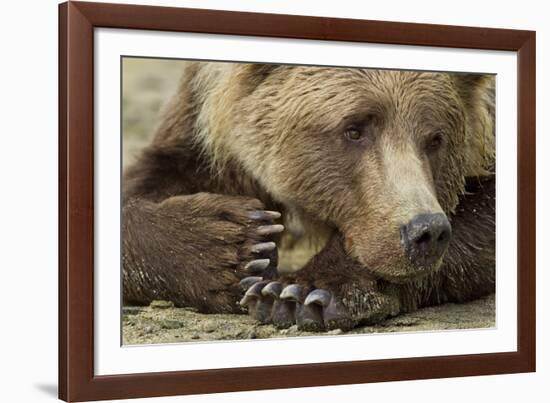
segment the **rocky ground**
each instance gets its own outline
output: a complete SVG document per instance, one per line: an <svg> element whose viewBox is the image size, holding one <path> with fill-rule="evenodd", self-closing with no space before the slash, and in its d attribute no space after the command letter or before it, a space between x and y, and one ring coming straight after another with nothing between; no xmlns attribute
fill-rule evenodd
<svg viewBox="0 0 550 403"><path fill-rule="evenodd" d="M141 344L171 343L220 340L253 339L301 336L398 332L428 331L454 329L486 328L495 326L495 299L492 295L466 304L449 304L422 309L416 312L389 319L377 325L360 327L345 333L339 329L322 333L303 332L294 327L282 330L270 325L260 325L246 315L199 314L191 309L173 307L171 303L158 301L147 307L132 307L128 306L123 308L123 345Z"/></svg>

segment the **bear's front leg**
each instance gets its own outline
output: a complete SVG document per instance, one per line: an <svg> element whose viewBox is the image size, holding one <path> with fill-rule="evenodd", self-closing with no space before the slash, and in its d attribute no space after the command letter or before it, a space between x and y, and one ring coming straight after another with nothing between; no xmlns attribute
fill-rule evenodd
<svg viewBox="0 0 550 403"><path fill-rule="evenodd" d="M269 278L269 271L276 271L277 253L274 237L285 228L275 222L280 216L279 212L265 210L261 202L254 198L231 196L209 193L199 193L190 195L173 196L158 203L138 198L125 201L122 213L123 294L125 303L145 305L156 299L171 300L178 306L193 307L204 313L218 313L241 312L237 303L240 293L238 283L244 276L259 275Z"/></svg>
<svg viewBox="0 0 550 403"><path fill-rule="evenodd" d="M259 277L247 277L241 281L241 286L247 291L241 301L241 305L246 306L250 315L263 323L271 323L280 328L285 328L295 324L302 330L320 331L338 328L348 330L360 324L374 323L386 317L399 314L399 301L397 296L385 294L380 291L376 280L359 264L353 260L345 253L341 235L337 232L331 238L323 250L313 258L304 268L293 274L284 276L275 280L271 280Z"/></svg>

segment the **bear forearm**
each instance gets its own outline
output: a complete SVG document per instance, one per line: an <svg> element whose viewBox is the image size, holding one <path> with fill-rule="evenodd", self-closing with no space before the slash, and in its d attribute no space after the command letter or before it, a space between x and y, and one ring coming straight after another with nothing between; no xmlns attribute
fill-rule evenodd
<svg viewBox="0 0 550 403"><path fill-rule="evenodd" d="M496 262L495 227L495 175L481 178L470 178L467 188L469 194L461 198L456 214L452 216L453 236L442 267L439 274L442 278L439 286L444 289L448 301L457 302L462 302L475 299L495 291L495 266Z"/></svg>
<svg viewBox="0 0 550 403"><path fill-rule="evenodd" d="M133 200L123 207L122 256L123 292L125 303L140 304L147 304L156 299L170 300L179 305L185 305L193 302L184 288L188 282L194 283L192 275L197 263L195 255L188 247L187 243L196 242L192 222L181 216L182 220L190 224L184 231L174 232L177 228L177 224L171 220L168 212L162 210L159 204L141 200Z"/></svg>

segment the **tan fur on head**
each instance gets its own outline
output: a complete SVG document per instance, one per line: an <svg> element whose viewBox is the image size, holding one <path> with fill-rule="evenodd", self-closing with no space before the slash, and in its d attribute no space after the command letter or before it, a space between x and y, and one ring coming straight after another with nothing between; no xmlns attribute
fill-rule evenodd
<svg viewBox="0 0 550 403"><path fill-rule="evenodd" d="M348 252L381 277L390 278L408 277L415 270L405 261L399 239L399 227L419 213L453 212L464 189L465 177L486 175L494 169L495 153L494 118L494 76L340 68L221 63L189 63L186 95L178 101L192 116L192 127L197 143L214 170L222 174L228 164L237 167L277 203L293 213L296 223L309 217L327 228L336 228L344 234ZM357 128L365 135L361 143L346 141L345 134L349 127ZM427 152L433 142L441 142L437 149ZM184 127L174 124L174 135ZM296 217L296 212L303 212L302 217Z"/></svg>

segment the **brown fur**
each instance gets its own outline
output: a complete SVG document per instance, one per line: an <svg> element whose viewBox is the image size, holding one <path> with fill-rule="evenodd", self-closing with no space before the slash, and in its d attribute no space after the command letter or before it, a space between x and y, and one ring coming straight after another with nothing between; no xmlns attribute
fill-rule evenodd
<svg viewBox="0 0 550 403"><path fill-rule="evenodd" d="M154 140L124 177L123 228L124 301L145 304L156 298L169 299L181 306L193 306L204 312L238 312L238 280L248 275L242 267L254 258L248 248L259 239L249 213L262 208L281 211L287 229L283 237L329 240L325 248L292 278L311 287L326 287L353 302L357 311L365 311L359 301L379 301L380 308L368 320L433 303L467 300L490 292L494 287L494 178L490 176L494 165L494 82L490 76L335 68L215 63L188 63L178 93L167 111ZM453 223L453 239L443 261L421 271L405 258L399 239L399 228L416 214L445 212ZM349 143L342 134L351 126L365 134L360 143ZM441 140L436 149L428 149L436 135ZM472 187L470 197L465 192L466 178Z"/></svg>

